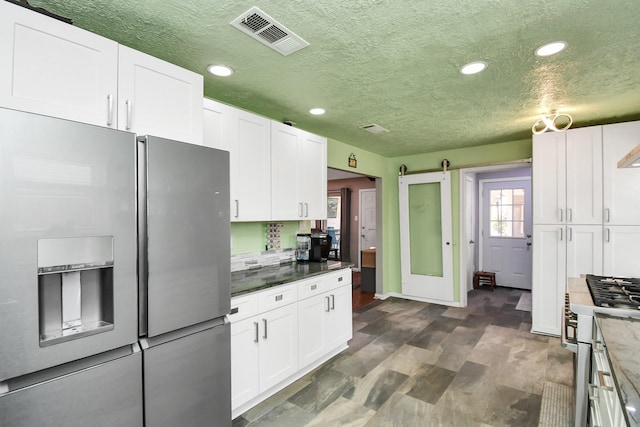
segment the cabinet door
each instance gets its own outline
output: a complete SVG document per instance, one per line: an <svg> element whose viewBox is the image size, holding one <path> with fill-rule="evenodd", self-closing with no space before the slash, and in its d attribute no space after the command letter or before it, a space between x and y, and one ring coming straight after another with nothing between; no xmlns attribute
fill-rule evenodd
<svg viewBox="0 0 640 427"><path fill-rule="evenodd" d="M579 277L585 274L592 274L601 275L602 271L603 255L602 250L603 234L602 225L572 225L567 227L567 258L566 277Z"/></svg>
<svg viewBox="0 0 640 427"><path fill-rule="evenodd" d="M325 354L328 349L326 341L330 329L327 324L327 318L330 311L330 300L329 293L325 293L302 300L298 304L298 312L299 360L299 367L303 368L317 360Z"/></svg>
<svg viewBox="0 0 640 427"><path fill-rule="evenodd" d="M259 394L259 367L260 363L259 356L259 317L253 317L240 321L231 323L231 391L232 409L235 409L247 402Z"/></svg>
<svg viewBox="0 0 640 427"><path fill-rule="evenodd" d="M260 366L260 390L262 393L298 371L298 346L297 313L297 304L291 304L260 315Z"/></svg>
<svg viewBox="0 0 640 427"><path fill-rule="evenodd" d="M566 221L565 207L566 203L566 171L565 132L551 132L534 136L532 149L533 153L532 175L533 181L533 224L557 224Z"/></svg>
<svg viewBox="0 0 640 427"><path fill-rule="evenodd" d="M152 135L201 145L203 136L202 117L203 76L122 45L119 47L118 118L118 127L142 135Z"/></svg>
<svg viewBox="0 0 640 427"><path fill-rule="evenodd" d="M563 225L533 225L533 271L532 302L532 331L546 334L559 335L561 328L561 312L564 302L564 295L566 291L565 279L566 275L566 232Z"/></svg>
<svg viewBox="0 0 640 427"><path fill-rule="evenodd" d="M617 162L634 147L640 143L640 121L636 121L603 126L603 166L604 188L604 225L640 225L640 168L617 168Z"/></svg>
<svg viewBox="0 0 640 427"><path fill-rule="evenodd" d="M214 148L226 151L230 151L230 116L232 107L220 103L206 98L203 101L203 145Z"/></svg>
<svg viewBox="0 0 640 427"><path fill-rule="evenodd" d="M327 139L307 132L302 132L302 147L301 154L302 176L301 199L304 204L304 218L318 220L327 218Z"/></svg>
<svg viewBox="0 0 640 427"><path fill-rule="evenodd" d="M640 264L638 254L638 248L640 245L640 226L604 226L604 237L605 241L603 247L604 257L603 274L608 275L622 277L640 277Z"/></svg>
<svg viewBox="0 0 640 427"><path fill-rule="evenodd" d="M344 344L352 338L352 292L351 285L347 284L329 292L330 302L330 310L327 322L327 350L332 350Z"/></svg>
<svg viewBox="0 0 640 427"><path fill-rule="evenodd" d="M118 47L117 43L60 21L7 2L0 2L0 55L3 59L0 63L0 106L102 126L116 127Z"/></svg>
<svg viewBox="0 0 640 427"><path fill-rule="evenodd" d="M593 126L584 128L571 130L566 133L566 190L567 196L566 209L566 224L602 224L602 126Z"/></svg>
<svg viewBox="0 0 640 427"><path fill-rule="evenodd" d="M230 141L231 205L231 221L269 221L271 217L271 193L270 120L238 109L233 109L231 117Z"/></svg>
<svg viewBox="0 0 640 427"><path fill-rule="evenodd" d="M306 172L300 160L302 153L302 133L299 129L280 123L272 122L271 129L271 153L272 173L271 177L272 195L272 219L277 220L296 220L304 218L305 213L303 201L301 197L302 178Z"/></svg>

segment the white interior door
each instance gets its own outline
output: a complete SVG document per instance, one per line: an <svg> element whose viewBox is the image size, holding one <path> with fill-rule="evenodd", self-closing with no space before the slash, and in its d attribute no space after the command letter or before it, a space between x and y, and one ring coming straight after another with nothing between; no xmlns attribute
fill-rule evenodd
<svg viewBox="0 0 640 427"><path fill-rule="evenodd" d="M473 176L465 176L465 209L464 214L466 238L463 242L466 246L466 264L465 268L467 284L467 290L472 289L472 282L475 269L475 237L476 233L475 224L475 212L476 210L474 180Z"/></svg>
<svg viewBox="0 0 640 427"><path fill-rule="evenodd" d="M531 182L529 178L505 181L481 181L481 211L482 243L481 247L480 266L483 271L496 272L496 283L501 286L525 289L531 289L532 254L531 248L532 240Z"/></svg>
<svg viewBox="0 0 640 427"><path fill-rule="evenodd" d="M360 201L359 206L360 214L360 250L371 248L376 246L376 189L364 189L359 191L359 195Z"/></svg>
<svg viewBox="0 0 640 427"><path fill-rule="evenodd" d="M418 297L427 300L446 304L454 301L454 292L452 254L452 224L450 171L403 176L399 177L399 200L401 243L401 261L402 291L405 295Z"/></svg>

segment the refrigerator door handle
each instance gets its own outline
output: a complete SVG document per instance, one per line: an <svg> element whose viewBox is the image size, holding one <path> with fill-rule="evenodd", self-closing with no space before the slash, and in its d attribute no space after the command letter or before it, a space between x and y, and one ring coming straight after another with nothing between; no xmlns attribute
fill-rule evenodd
<svg viewBox="0 0 640 427"><path fill-rule="evenodd" d="M264 328L264 332L263 339L267 339L268 338L267 329L267 319L262 319L263 321Z"/></svg>
<svg viewBox="0 0 640 427"><path fill-rule="evenodd" d="M138 195L137 199L138 217L138 282L139 324L139 335L146 335L148 328L147 307L148 267L146 254L147 252L147 201L145 189L146 188L147 162L146 141L144 137L138 138L137 149L137 164L138 172L137 177Z"/></svg>

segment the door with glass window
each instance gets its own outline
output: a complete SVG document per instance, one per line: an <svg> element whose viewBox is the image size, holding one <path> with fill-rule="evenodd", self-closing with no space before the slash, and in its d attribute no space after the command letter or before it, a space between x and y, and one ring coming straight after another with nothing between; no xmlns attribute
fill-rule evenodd
<svg viewBox="0 0 640 427"><path fill-rule="evenodd" d="M399 207L400 217L402 294L413 296L444 304L454 302L453 265L451 191L450 172L437 172L404 176L399 177Z"/></svg>
<svg viewBox="0 0 640 427"><path fill-rule="evenodd" d="M481 224L482 230L481 235L482 241L480 258L481 262L480 269L485 271L495 272L497 285L501 286L525 289L531 289L532 254L531 243L532 224L531 195L531 179L519 179L508 181L481 181L481 205L482 219Z"/></svg>

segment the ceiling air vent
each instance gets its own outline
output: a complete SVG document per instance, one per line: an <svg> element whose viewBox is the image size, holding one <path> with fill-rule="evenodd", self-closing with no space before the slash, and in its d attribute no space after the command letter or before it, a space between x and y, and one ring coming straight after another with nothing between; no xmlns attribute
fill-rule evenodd
<svg viewBox="0 0 640 427"><path fill-rule="evenodd" d="M283 25L276 21L257 7L253 7L230 23L230 24L235 27L285 56L295 52L309 45L310 44L289 30Z"/></svg>
<svg viewBox="0 0 640 427"><path fill-rule="evenodd" d="M379 125L372 123L370 124L364 125L359 128L362 129L368 132L375 134L380 134L384 133L389 132L389 130Z"/></svg>

